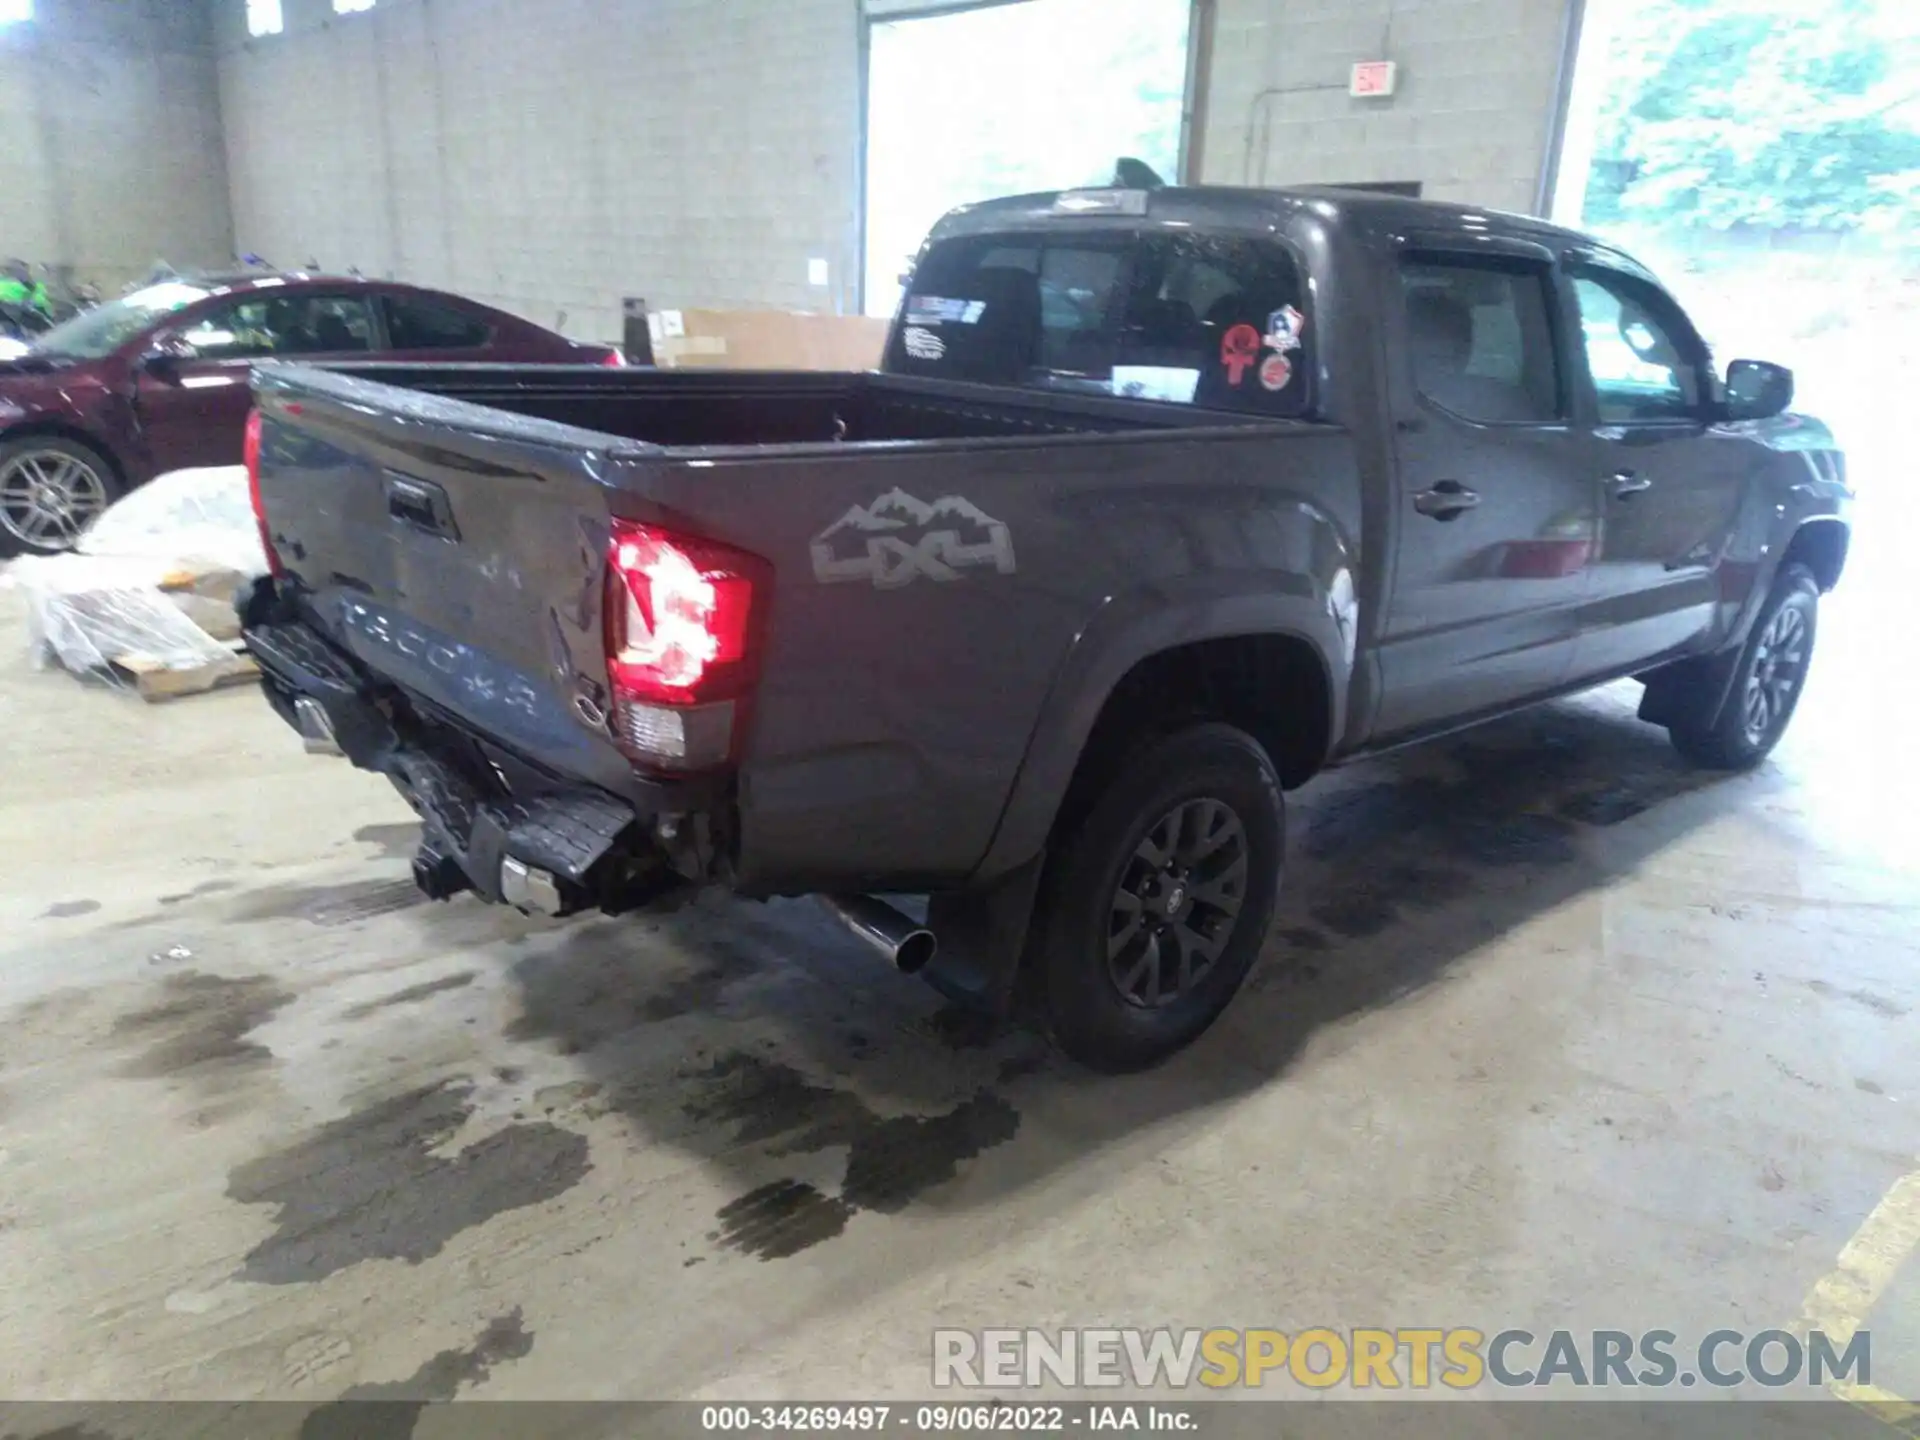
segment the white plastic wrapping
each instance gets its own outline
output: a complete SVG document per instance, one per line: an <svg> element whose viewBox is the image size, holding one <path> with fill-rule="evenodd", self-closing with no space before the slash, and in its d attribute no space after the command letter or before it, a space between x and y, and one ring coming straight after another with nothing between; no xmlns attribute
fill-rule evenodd
<svg viewBox="0 0 1920 1440"><path fill-rule="evenodd" d="M114 504L82 535L76 548L81 555L172 560L186 566L216 567L246 575L262 574L268 566L253 511L244 466L185 469L162 475Z"/></svg>
<svg viewBox="0 0 1920 1440"><path fill-rule="evenodd" d="M232 662L231 594L244 579L267 568L243 468L183 470L159 477L109 508L82 537L73 554L20 557L8 570L8 579L27 594L30 650L37 664L54 661L73 672L120 681L125 670L187 670Z"/></svg>

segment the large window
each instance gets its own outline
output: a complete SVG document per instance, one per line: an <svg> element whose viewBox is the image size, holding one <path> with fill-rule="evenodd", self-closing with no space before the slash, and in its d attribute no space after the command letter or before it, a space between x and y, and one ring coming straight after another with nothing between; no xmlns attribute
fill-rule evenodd
<svg viewBox="0 0 1920 1440"><path fill-rule="evenodd" d="M0 0L0 26L29 22L33 17L33 0Z"/></svg>
<svg viewBox="0 0 1920 1440"><path fill-rule="evenodd" d="M1547 275L1543 266L1436 257L1404 263L1401 271L1408 330L1408 349L1415 387L1430 402L1466 419L1491 424L1554 422L1564 415L1563 389L1556 364Z"/></svg>
<svg viewBox="0 0 1920 1440"><path fill-rule="evenodd" d="M1109 183L1119 157L1138 158L1170 182L1177 178L1191 0L1028 0L920 18L876 21L870 30L865 229L865 303L868 314L892 315L900 298L900 280L935 220L957 205L996 196Z"/></svg>
<svg viewBox="0 0 1920 1440"><path fill-rule="evenodd" d="M959 237L933 246L916 272L888 368L974 382L1084 391L1275 415L1300 415L1309 401L1308 318L1301 278L1289 252L1271 241L1225 237L1152 237L1144 240L1050 235Z"/></svg>
<svg viewBox="0 0 1920 1440"><path fill-rule="evenodd" d="M336 14L358 13L371 10L377 0L333 0L333 9Z"/></svg>
<svg viewBox="0 0 1920 1440"><path fill-rule="evenodd" d="M256 37L280 34L285 26L281 0L246 0L246 15L249 34Z"/></svg>

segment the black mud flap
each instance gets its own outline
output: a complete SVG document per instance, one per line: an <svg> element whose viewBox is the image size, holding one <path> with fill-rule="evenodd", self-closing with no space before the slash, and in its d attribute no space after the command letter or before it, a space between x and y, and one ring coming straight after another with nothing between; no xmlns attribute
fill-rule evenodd
<svg viewBox="0 0 1920 1440"><path fill-rule="evenodd" d="M1015 1009L1016 989L1045 858L1045 852L981 889L929 896L927 920L937 939L936 957L918 974L936 989L957 1004L1003 1017Z"/></svg>

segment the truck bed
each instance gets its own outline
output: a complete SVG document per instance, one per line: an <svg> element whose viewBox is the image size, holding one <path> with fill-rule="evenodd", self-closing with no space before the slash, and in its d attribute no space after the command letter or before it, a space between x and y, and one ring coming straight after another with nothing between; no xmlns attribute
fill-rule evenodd
<svg viewBox="0 0 1920 1440"><path fill-rule="evenodd" d="M494 765L517 763L649 813L689 809L687 786L720 784L733 882L748 893L943 888L977 872L998 836L1043 823L1093 712L1139 645L1176 643L1187 632L1295 630L1336 655L1348 643L1339 587L1362 524L1353 440L1342 428L1125 399L873 375L442 366L259 366L254 381L262 428L256 487L281 566L279 621L304 628L341 667L321 677L325 694L353 690L480 741L482 751L435 743L437 757L485 789ZM751 689L738 697L727 763L716 773L664 776L636 762L629 737L609 720L621 702L608 642L617 538L636 525L728 552L762 571L754 586ZM1043 788L1025 799L1023 764Z"/></svg>
<svg viewBox="0 0 1920 1440"><path fill-rule="evenodd" d="M322 367L344 377L397 387L671 449L835 443L905 442L1106 433L1263 424L1258 417L1171 407L1070 390L1036 392L871 373L768 372L540 366L394 364L341 364Z"/></svg>

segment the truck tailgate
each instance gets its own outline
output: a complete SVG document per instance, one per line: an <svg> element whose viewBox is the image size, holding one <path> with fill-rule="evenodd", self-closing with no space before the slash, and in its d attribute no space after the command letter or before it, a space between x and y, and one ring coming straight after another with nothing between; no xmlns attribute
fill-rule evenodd
<svg viewBox="0 0 1920 1440"><path fill-rule="evenodd" d="M308 595L309 621L366 667L474 728L528 755L550 757L581 778L625 782L632 770L591 718L604 712L608 681L602 640L604 571L609 529L605 454L582 431L456 401L309 369L268 366L255 381L263 426L257 478L267 529L282 563Z"/></svg>

